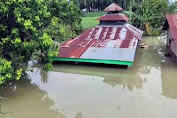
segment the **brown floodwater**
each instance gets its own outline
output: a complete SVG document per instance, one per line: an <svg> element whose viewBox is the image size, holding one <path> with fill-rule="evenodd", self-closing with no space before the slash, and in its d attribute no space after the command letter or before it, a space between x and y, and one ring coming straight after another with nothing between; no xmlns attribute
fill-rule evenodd
<svg viewBox="0 0 177 118"><path fill-rule="evenodd" d="M8 98L0 101L0 118L176 118L177 116L177 67L168 56L168 58L164 58L165 48L164 39L157 37L145 37L141 42L145 42L150 46L146 49L137 49L136 58L133 66L128 69L122 68L115 66L82 65L54 64L52 71L46 72L39 68L35 68L33 73L29 73L24 78L17 82L8 84L6 87L0 90L0 96Z"/></svg>

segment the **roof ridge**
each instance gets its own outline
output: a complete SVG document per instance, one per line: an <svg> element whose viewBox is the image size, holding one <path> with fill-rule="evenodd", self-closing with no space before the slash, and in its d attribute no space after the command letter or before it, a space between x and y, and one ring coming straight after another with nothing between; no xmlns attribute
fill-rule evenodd
<svg viewBox="0 0 177 118"><path fill-rule="evenodd" d="M123 11L123 8L116 4L117 3L113 3L111 4L106 8L103 10L108 12L115 11Z"/></svg>

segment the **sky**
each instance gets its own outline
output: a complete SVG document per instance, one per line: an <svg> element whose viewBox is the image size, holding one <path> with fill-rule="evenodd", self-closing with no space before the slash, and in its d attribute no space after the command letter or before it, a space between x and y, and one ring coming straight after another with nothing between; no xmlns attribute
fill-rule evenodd
<svg viewBox="0 0 177 118"><path fill-rule="evenodd" d="M168 0L171 2L177 1L177 0Z"/></svg>

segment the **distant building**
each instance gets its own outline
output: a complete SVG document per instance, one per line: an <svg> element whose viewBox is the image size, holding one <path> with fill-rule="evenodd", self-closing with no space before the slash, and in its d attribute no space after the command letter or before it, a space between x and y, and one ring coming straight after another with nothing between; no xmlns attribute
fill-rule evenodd
<svg viewBox="0 0 177 118"><path fill-rule="evenodd" d="M59 55L55 58L52 59L55 61L66 61L83 62L96 63L113 64L130 66L133 65L135 55L138 44L138 41L142 39L143 32L137 28L129 24L128 25L129 18L121 12L124 10L119 6L117 4L113 3L104 10L104 11L109 12L97 19L97 20L101 21L99 25L93 28L86 31L74 39L70 39L70 40L60 45Z"/></svg>
<svg viewBox="0 0 177 118"><path fill-rule="evenodd" d="M167 44L166 42L167 48L168 50L171 55L172 58L175 63L177 64L177 14L166 14L166 21L163 27L163 30L167 30Z"/></svg>

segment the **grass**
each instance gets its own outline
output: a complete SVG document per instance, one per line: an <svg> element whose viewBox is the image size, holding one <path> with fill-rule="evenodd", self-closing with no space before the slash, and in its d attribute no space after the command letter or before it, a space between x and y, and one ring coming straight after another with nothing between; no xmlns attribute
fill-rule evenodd
<svg viewBox="0 0 177 118"><path fill-rule="evenodd" d="M98 11L100 12L91 12L83 13L83 15L81 16L86 17L99 17L105 14L107 12Z"/></svg>
<svg viewBox="0 0 177 118"><path fill-rule="evenodd" d="M105 14L105 12L89 12L85 14L83 14L82 20L82 24L83 30L88 30L86 29L92 28L99 24L99 23L100 22L95 20L97 19L101 16Z"/></svg>
<svg viewBox="0 0 177 118"><path fill-rule="evenodd" d="M94 27L99 24L99 23L100 22L95 20L99 17L83 17L82 20L82 24L83 30L84 30Z"/></svg>

